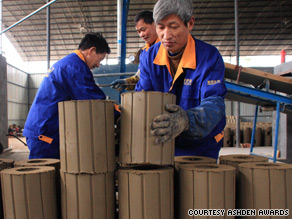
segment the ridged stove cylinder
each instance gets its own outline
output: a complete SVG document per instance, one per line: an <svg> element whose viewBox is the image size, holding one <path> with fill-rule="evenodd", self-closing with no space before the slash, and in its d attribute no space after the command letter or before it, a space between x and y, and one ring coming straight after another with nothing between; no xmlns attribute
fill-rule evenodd
<svg viewBox="0 0 292 219"><path fill-rule="evenodd" d="M253 155L241 154L237 154L233 155L221 155L219 158L219 163L222 164L229 165L233 166L237 168L239 164L243 163L247 163L264 162L268 162L269 159L265 157L257 156Z"/></svg>
<svg viewBox="0 0 292 219"><path fill-rule="evenodd" d="M178 218L181 219L189 219L188 210L191 209L225 209L225 213L219 218L235 218L233 217L227 217L226 213L227 209L235 209L235 168L231 166L214 164L190 164L188 165L181 165L179 169L179 195Z"/></svg>
<svg viewBox="0 0 292 219"><path fill-rule="evenodd" d="M174 190L175 214L175 218L177 218L179 202L178 203L179 197L179 167L183 165L196 164L216 164L217 160L213 158L200 156L176 156L175 158L174 185Z"/></svg>
<svg viewBox="0 0 292 219"><path fill-rule="evenodd" d="M21 167L27 166L25 167L40 166L52 166L56 168L58 171L60 168L60 160L58 159L49 159L46 158L42 159L37 159L21 160L17 160L14 162L14 166L17 167Z"/></svg>
<svg viewBox="0 0 292 219"><path fill-rule="evenodd" d="M239 174L239 195L240 197L238 205L239 208L248 209L256 209L256 216L252 217L244 217L247 218L280 218L280 217L266 217L260 214L265 212L259 209L274 209L290 210L289 216L282 216L281 218L291 218L292 200L292 165L283 163L268 163L265 162L261 163L249 163L239 164L238 168Z"/></svg>
<svg viewBox="0 0 292 219"><path fill-rule="evenodd" d="M1 158L0 161L0 171L5 169L12 168L13 168L14 164L15 161L11 159ZM2 196L2 192L0 188L0 218L3 218L3 209ZM1 180L0 182L1 184Z"/></svg>
<svg viewBox="0 0 292 219"><path fill-rule="evenodd" d="M153 165L149 165L141 166L137 165L132 167L123 168L119 169L119 218L122 219L136 218L143 219L174 219L173 196L173 168Z"/></svg>
<svg viewBox="0 0 292 219"><path fill-rule="evenodd" d="M239 186L238 169L238 165L242 163L253 163L268 162L269 159L265 157L257 156L253 155L241 154L237 154L233 155L223 155L219 157L219 163L222 164L233 166L236 168L236 178L237 176L236 183L236 208L238 208L238 204L241 198L239 190Z"/></svg>
<svg viewBox="0 0 292 219"><path fill-rule="evenodd" d="M60 153L61 169L66 172L71 173L96 173L113 172L115 168L115 152L114 129L114 101L94 100L77 100L75 101L71 101L59 102L59 119L60 141Z"/></svg>
<svg viewBox="0 0 292 219"><path fill-rule="evenodd" d="M57 202L58 218L62 217L61 216L61 200L60 181L60 160L58 159L51 159L45 158L47 159L38 159L20 160L16 160L14 163L14 167L25 167L44 166L51 166L55 168L55 178L56 194Z"/></svg>
<svg viewBox="0 0 292 219"><path fill-rule="evenodd" d="M44 219L56 219L57 217L56 191L55 184L55 167L44 167L36 166L34 167L19 167L8 169L1 171L1 178L3 202L4 214L4 218L25 219L37 218Z"/></svg>
<svg viewBox="0 0 292 219"><path fill-rule="evenodd" d="M208 157L200 156L176 156L175 159L175 166L177 169L180 165L189 164L209 164L211 163L216 164L216 159Z"/></svg>
<svg viewBox="0 0 292 219"><path fill-rule="evenodd" d="M68 173L61 171L61 175L62 207L62 219L115 219L115 208L114 185L114 173L85 174L76 174Z"/></svg>
<svg viewBox="0 0 292 219"><path fill-rule="evenodd" d="M156 116L169 113L165 109L166 104L176 104L176 96L172 94L159 92L141 92L129 92L121 94L121 105L122 109L121 120L120 155L120 161L122 165L131 164L146 164L169 165L174 164L174 150L175 142L173 138L165 143L159 144L154 143L156 137L151 134L151 123Z"/></svg>

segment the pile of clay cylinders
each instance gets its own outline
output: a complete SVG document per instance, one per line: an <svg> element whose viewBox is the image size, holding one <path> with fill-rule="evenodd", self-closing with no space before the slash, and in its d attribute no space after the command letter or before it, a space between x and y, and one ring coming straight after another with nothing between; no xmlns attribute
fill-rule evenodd
<svg viewBox="0 0 292 219"><path fill-rule="evenodd" d="M59 118L60 140L60 160L61 168L60 172L61 180L61 193L62 215L62 219L69 219L73 218L80 219L85 219L89 218L94 219L105 218L110 219L115 217L114 177L115 163L114 120L114 102L103 100L78 100L74 101L59 102Z"/></svg>
<svg viewBox="0 0 292 219"><path fill-rule="evenodd" d="M163 144L155 144L154 142L156 137L151 135L151 124L154 118L159 115L169 113L165 109L165 104L176 104L176 96L172 94L159 92L129 92L121 94L121 131L119 160L121 167L118 171L118 176L119 190L118 194L119 204L119 218L123 219L134 218L141 218L170 219L174 219L174 184L174 170L172 166L174 163L174 149L175 143L173 139Z"/></svg>
<svg viewBox="0 0 292 219"><path fill-rule="evenodd" d="M235 188L236 178L235 176L236 172L235 167L230 166L226 165L212 164L188 164L179 166L179 193L177 213L177 218L181 219L185 219L190 218L191 215L196 217L200 215L199 209L222 209L215 214L218 216L225 217L226 213L224 212L228 209L235 209ZM195 211L191 212L189 211L190 209Z"/></svg>
<svg viewBox="0 0 292 219"><path fill-rule="evenodd" d="M119 215L121 219L137 218L174 219L173 196L173 168L171 167L154 165L138 165L119 169Z"/></svg>
<svg viewBox="0 0 292 219"><path fill-rule="evenodd" d="M272 146L272 123L266 122L257 122L254 139L254 146ZM224 132L223 147L231 147L236 146L236 138L235 134L236 130L235 123L235 117L233 120L233 117L227 116L226 120L227 122L225 129L224 127ZM240 133L240 143L245 143L250 144L254 125L254 123L250 122L241 122L240 125L241 126Z"/></svg>
<svg viewBox="0 0 292 219"><path fill-rule="evenodd" d="M56 190L55 185L55 168L48 166L35 166L31 167L18 167L7 169L1 171L1 180L3 203L4 214L4 218L20 218L24 219L35 218L40 218L53 219L57 218Z"/></svg>
<svg viewBox="0 0 292 219"><path fill-rule="evenodd" d="M174 151L175 143L174 139L160 144L154 144L155 136L152 136L150 132L151 130L150 126L154 118L159 115L169 113L169 112L165 110L165 104L176 104L176 96L172 94L159 92L129 92L121 94L121 106L122 110L121 119L120 158L121 165L128 164L146 164L169 165L174 165Z"/></svg>
<svg viewBox="0 0 292 219"><path fill-rule="evenodd" d="M292 183L292 164L276 163L271 163L263 162L261 163L244 163L238 165L239 177L239 185L240 183L239 192L240 198L238 203L238 207L244 209L254 209L257 216L245 218L260 218L265 216L266 214L271 216L275 213L275 218L281 214L283 216L280 218L290 218L292 206L292 191L291 187ZM267 217L270 218L274 218L274 217ZM273 210L273 212L268 210Z"/></svg>

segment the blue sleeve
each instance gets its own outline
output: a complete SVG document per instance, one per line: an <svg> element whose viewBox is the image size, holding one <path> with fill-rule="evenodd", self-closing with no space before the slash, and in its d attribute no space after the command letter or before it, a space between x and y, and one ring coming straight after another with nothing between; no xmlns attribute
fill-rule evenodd
<svg viewBox="0 0 292 219"><path fill-rule="evenodd" d="M151 81L148 62L149 58L149 54L147 53L145 54L143 54L143 58L141 59L140 60L140 66L139 64L140 70L140 78L137 84L136 85L135 90L138 91L143 91L141 90L148 91L153 91L152 83Z"/></svg>
<svg viewBox="0 0 292 219"><path fill-rule="evenodd" d="M188 115L189 119L189 129L183 133L186 138L189 138L194 140L206 137L221 121L225 115L225 105L224 98L227 92L227 90L224 81L225 66L222 57L218 51L214 61L207 74L205 74L202 82L201 89L201 95L202 99L201 103L197 107L191 108L186 111Z"/></svg>
<svg viewBox="0 0 292 219"><path fill-rule="evenodd" d="M216 126L222 119L225 115L225 105L224 100L222 97L216 96L211 96L204 99L199 106L186 110L189 120L189 129L181 134L183 135L183 136L189 139L195 140L198 139L202 138L208 135Z"/></svg>

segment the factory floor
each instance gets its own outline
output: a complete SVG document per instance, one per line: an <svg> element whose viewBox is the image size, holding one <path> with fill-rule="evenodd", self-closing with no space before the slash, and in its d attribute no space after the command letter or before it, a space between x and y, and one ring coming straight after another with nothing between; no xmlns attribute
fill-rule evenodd
<svg viewBox="0 0 292 219"><path fill-rule="evenodd" d="M25 142L26 144L26 140L25 137L19 137L20 140L14 137L9 137L8 140L8 148L3 151L1 155L0 153L0 158L10 159L17 160L24 160L28 159L29 154L29 150L27 146L24 145L21 141Z"/></svg>
<svg viewBox="0 0 292 219"><path fill-rule="evenodd" d="M29 152L28 147L23 144L20 140L21 140L26 143L25 137L20 137L19 140L13 137L8 137L8 142L9 148L4 150L2 154L0 154L0 158L3 158L17 160L24 160L28 159ZM220 155L239 154L249 154L250 152L250 148L245 148L227 147L223 147L220 151L219 157ZM268 156L273 156L273 148L271 147L254 147L254 153L261 155Z"/></svg>

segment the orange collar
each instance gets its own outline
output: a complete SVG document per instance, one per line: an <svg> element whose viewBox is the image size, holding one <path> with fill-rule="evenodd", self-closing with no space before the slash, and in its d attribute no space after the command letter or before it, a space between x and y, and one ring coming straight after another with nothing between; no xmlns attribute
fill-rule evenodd
<svg viewBox="0 0 292 219"><path fill-rule="evenodd" d="M197 69L196 68L196 58L195 41L191 35L190 33L188 36L188 41L186 47L184 51L178 67L171 87L170 90L172 89L173 85L177 79L183 72L183 68ZM167 55L168 51L164 48L162 44L161 44L158 51L153 63L159 65L166 65L170 75L171 75L169 60Z"/></svg>
<svg viewBox="0 0 292 219"><path fill-rule="evenodd" d="M85 63L85 59L82 53L78 50L74 50L73 53L76 53L80 59L84 61Z"/></svg>
<svg viewBox="0 0 292 219"><path fill-rule="evenodd" d="M151 44L147 43L146 44L142 49L143 50L149 51L148 50L151 46ZM161 41L159 39L157 36L157 38L153 45Z"/></svg>

